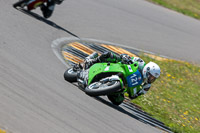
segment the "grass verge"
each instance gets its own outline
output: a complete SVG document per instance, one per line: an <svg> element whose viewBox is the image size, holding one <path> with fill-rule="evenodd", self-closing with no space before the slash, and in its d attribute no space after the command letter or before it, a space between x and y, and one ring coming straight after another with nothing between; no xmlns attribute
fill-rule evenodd
<svg viewBox="0 0 200 133"><path fill-rule="evenodd" d="M132 102L138 105L145 111L152 115L155 118L163 122L167 126L171 128L173 132L182 133L182 132L186 133L200 133L200 67L195 65L184 62L172 60L158 61L146 56L141 56L142 59L147 62L152 61L156 63L160 66L161 70L161 77L154 82L149 92L145 95L141 96L136 99L132 100Z"/></svg>
<svg viewBox="0 0 200 133"><path fill-rule="evenodd" d="M190 16L197 19L200 19L200 0L147 0L149 1L163 6L170 9L174 10L183 14L186 15Z"/></svg>

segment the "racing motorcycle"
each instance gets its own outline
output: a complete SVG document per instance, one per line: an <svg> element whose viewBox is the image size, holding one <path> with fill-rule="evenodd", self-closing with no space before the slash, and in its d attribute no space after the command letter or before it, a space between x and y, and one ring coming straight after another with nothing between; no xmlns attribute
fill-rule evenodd
<svg viewBox="0 0 200 133"><path fill-rule="evenodd" d="M40 6L44 3L48 1L49 0L19 0L19 1L13 4L14 9L15 8L20 7L22 8L27 7L27 10L32 10Z"/></svg>
<svg viewBox="0 0 200 133"><path fill-rule="evenodd" d="M116 94L118 93L123 94L131 89L133 89L134 94L136 94L139 90L140 92L140 85L141 85L143 81L142 76L138 69L138 62L134 62L133 64L123 64L120 62L116 63L96 63L92 65L89 69L84 70L80 68L76 69L74 67L70 68L69 68L65 71L64 76L65 80L72 83L73 82L78 82L78 86L84 90L86 94L90 95L91 96L98 96L107 95L109 99L113 104L118 105L122 103L117 103L113 100L109 98L109 95ZM81 71L81 73L86 73L88 74L88 78L83 80L79 78L78 73L79 75Z"/></svg>

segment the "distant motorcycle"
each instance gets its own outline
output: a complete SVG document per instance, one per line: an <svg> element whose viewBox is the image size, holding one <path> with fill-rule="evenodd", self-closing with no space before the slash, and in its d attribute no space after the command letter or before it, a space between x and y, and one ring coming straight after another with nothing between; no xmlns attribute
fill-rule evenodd
<svg viewBox="0 0 200 133"><path fill-rule="evenodd" d="M27 7L27 11L28 9L29 11L35 9L40 6L44 3L48 1L49 0L21 0L13 4L14 9L15 8L19 7L22 8Z"/></svg>

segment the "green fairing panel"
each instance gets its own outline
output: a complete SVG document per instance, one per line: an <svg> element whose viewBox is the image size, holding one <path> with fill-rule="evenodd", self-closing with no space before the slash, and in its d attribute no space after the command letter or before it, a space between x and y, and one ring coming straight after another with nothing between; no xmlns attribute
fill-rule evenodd
<svg viewBox="0 0 200 133"><path fill-rule="evenodd" d="M94 77L99 74L103 72L105 73L110 72L116 72L123 73L125 76L125 72L121 63L110 63L110 65L106 65L109 63L98 63L94 64L94 65L90 67L89 74L88 84L90 84Z"/></svg>
<svg viewBox="0 0 200 133"><path fill-rule="evenodd" d="M128 65L124 65L124 68L126 72L126 76L128 76L132 74L137 71L138 67L138 62L134 62L133 64Z"/></svg>
<svg viewBox="0 0 200 133"><path fill-rule="evenodd" d="M134 62L134 63L129 65L125 64L117 63L110 63L110 65L107 64L109 63L97 63L90 67L89 74L88 84L90 84L95 76L101 73L113 73L111 72L118 73L122 73L126 79L129 76L133 75L131 74L135 74L140 71L136 70L138 69L138 62ZM129 87L128 84L123 85L128 89L127 90L128 94L132 96L136 94L141 88L140 84L137 85L132 87ZM122 80L119 81L123 84L122 81Z"/></svg>
<svg viewBox="0 0 200 133"><path fill-rule="evenodd" d="M127 91L130 96L134 96L136 94L141 90L141 86L139 85L134 87L129 87L128 86Z"/></svg>

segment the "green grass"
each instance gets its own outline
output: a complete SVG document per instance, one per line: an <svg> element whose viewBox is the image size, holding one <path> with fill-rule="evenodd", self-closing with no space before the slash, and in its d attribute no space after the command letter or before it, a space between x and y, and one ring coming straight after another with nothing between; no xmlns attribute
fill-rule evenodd
<svg viewBox="0 0 200 133"><path fill-rule="evenodd" d="M155 60L146 56L142 56L143 60L147 62L152 61L157 63L161 68L161 74L160 78L153 83L151 88L148 93L131 101L138 105L145 111L152 115L155 118L163 122L175 132L182 133L182 132L186 133L200 133L200 67L190 64L186 62L174 61L175 60L159 61Z"/></svg>
<svg viewBox="0 0 200 133"><path fill-rule="evenodd" d="M198 19L200 19L200 0L148 0L148 1L161 5L165 7L176 11L181 13L192 17Z"/></svg>

